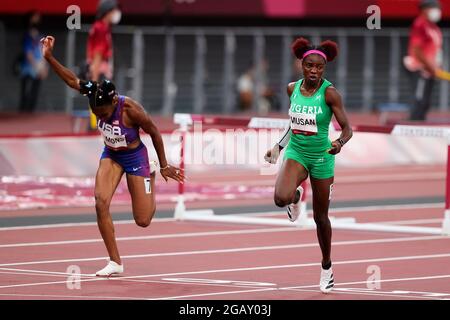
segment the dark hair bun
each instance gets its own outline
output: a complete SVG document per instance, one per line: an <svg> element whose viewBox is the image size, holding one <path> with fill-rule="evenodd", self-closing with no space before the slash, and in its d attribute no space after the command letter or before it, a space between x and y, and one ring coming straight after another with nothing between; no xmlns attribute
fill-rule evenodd
<svg viewBox="0 0 450 320"><path fill-rule="evenodd" d="M90 81L80 80L80 93L84 96L89 96L87 97L95 96L98 86L97 82L93 81Z"/></svg>
<svg viewBox="0 0 450 320"><path fill-rule="evenodd" d="M295 40L291 46L293 54L299 59L302 59L305 52L311 49L312 49L312 47L307 39L300 37Z"/></svg>
<svg viewBox="0 0 450 320"><path fill-rule="evenodd" d="M322 42L318 48L320 50L325 53L326 57L329 62L334 60L338 54L338 46L336 42L329 40L325 40L327 41Z"/></svg>

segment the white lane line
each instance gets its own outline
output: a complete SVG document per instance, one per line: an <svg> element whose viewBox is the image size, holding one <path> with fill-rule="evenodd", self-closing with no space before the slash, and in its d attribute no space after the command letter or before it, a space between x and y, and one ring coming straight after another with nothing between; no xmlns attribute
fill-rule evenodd
<svg viewBox="0 0 450 320"><path fill-rule="evenodd" d="M268 270L292 268L315 267L320 266L320 263L304 263L302 264L278 265L251 267L247 267L227 269L223 269L196 271L181 272L171 273L128 276L114 278L115 280L160 277L187 275L223 273L236 272L243 272L261 270ZM409 256L401 256L385 258L378 258L354 260L337 261L332 263L335 265L358 264L382 262L418 260L448 258L450 257L450 253L444 254L425 255ZM59 281L55 282L49 282L25 284L6 286L0 286L1 289L13 287L19 287L43 285L58 284L66 283L66 281ZM86 282L108 280L107 278L97 278L93 279L81 279L80 282Z"/></svg>
<svg viewBox="0 0 450 320"><path fill-rule="evenodd" d="M160 281L156 280L144 280L130 279L127 277L115 277L108 280L128 281L132 282L155 283L188 284L202 285L242 287L247 288L261 288L261 284L257 286L250 283L243 285L236 284L235 282L243 282L241 281L221 280L211 279L194 279L195 281L187 281L190 279L184 278L179 278L177 282L170 278L164 278ZM98 279L95 275L73 274L58 272L53 272L37 270L11 269L12 268L1 268L0 270L11 270L9 271L0 271L0 274L29 275L32 276L44 276L66 278L69 276L77 276ZM392 282L411 281L430 280L450 278L450 274L444 274L446 275L425 276L419 277L399 278L383 279L371 281L371 283L385 283ZM291 290L313 288L317 287L317 283L312 285L306 285L287 287L277 287L281 290ZM367 280L362 281L342 282L335 283L336 287L341 286L367 284ZM450 293L447 293L443 295L450 295ZM358 290L362 290L365 288L361 288ZM428 292L420 292L425 294ZM381 292L378 289L377 292ZM200 282L200 280L205 280Z"/></svg>
<svg viewBox="0 0 450 320"><path fill-rule="evenodd" d="M428 208L440 208L444 209L444 202L440 203L420 204L381 205L352 207L349 207L330 209L330 214L342 212L351 212L370 211L393 210L421 209ZM72 223L50 224L26 226L6 227L0 227L0 231L25 230L43 229L54 228L74 227L93 226L97 226L97 222L83 222L79 223ZM257 216L272 215L286 215L286 211L269 211L271 212L251 213L240 213L243 215ZM151 222L172 222L177 221L173 218L154 218ZM135 220L120 220L118 221L114 221L114 224L135 224Z"/></svg>
<svg viewBox="0 0 450 320"><path fill-rule="evenodd" d="M220 273L237 272L241 272L261 270L266 270L281 269L292 268L315 267L320 266L320 263L304 263L302 264L278 265L265 266L224 269L209 270L199 271L183 272L163 274L148 275L136 276L124 277L126 278L130 278L137 279L135 278L158 277L177 276L182 275L205 274ZM447 258L450 257L450 252L445 254L426 255L410 256L401 256L385 258L362 259L358 260L354 260L338 261L332 263L335 265L358 264L364 263L383 262L399 261L431 259Z"/></svg>
<svg viewBox="0 0 450 320"><path fill-rule="evenodd" d="M174 285L186 285L193 286L191 285L200 286L210 286L225 287L240 288L255 289L262 288L262 285L243 284L239 284L231 282L227 283L214 283L214 281L209 283L205 282L194 282L186 280L187 281L170 281L166 279L158 280L152 280L130 279L123 279L118 277L111 279L118 281L130 282L145 283L156 283ZM271 288L276 288L275 285ZM264 287L267 288L267 286Z"/></svg>
<svg viewBox="0 0 450 320"><path fill-rule="evenodd" d="M97 226L97 222L81 222L77 223L62 223L48 224L34 225L26 226L4 227L0 227L0 232L3 231L26 230L42 229L57 228L74 227L93 226ZM153 218L152 223L166 222L170 222L177 221L173 218ZM135 224L135 220L118 220L113 222L115 224ZM47 216L50 217L52 216Z"/></svg>
<svg viewBox="0 0 450 320"><path fill-rule="evenodd" d="M12 288L27 287L39 286L48 285L63 284L67 284L67 280L63 280L65 281L51 281L43 282L27 283L11 285L0 286L0 289ZM97 278L85 279L80 279L76 281L80 283L83 282L107 281L110 279L106 278L102 278L98 277Z"/></svg>
<svg viewBox="0 0 450 320"><path fill-rule="evenodd" d="M438 279L450 278L450 274L444 274L446 275L426 276L420 277L398 278L386 279L382 279L375 281L371 281L371 283L380 283L407 281L431 280ZM363 281L343 282L341 283L337 282L335 286L353 285L362 284L367 284L367 279ZM317 284L315 285L310 285L289 287L281 288L284 289L301 289L312 288L317 286Z"/></svg>
<svg viewBox="0 0 450 320"><path fill-rule="evenodd" d="M350 287L346 288L334 288L338 291L343 292L374 292L384 294L405 294L416 295L426 297L432 297L436 298L449 297L450 293L435 292L425 291L416 291L406 290L396 289L388 291L384 290L385 291L378 289L370 289L357 287L357 288L353 287Z"/></svg>
<svg viewBox="0 0 450 320"><path fill-rule="evenodd" d="M425 219L405 220L386 221L376 222L379 223L393 225L414 225L427 224L442 223L443 221L443 219L437 218L433 219Z"/></svg>
<svg viewBox="0 0 450 320"><path fill-rule="evenodd" d="M126 282L143 283L153 283L173 285L205 286L238 288L255 289L261 288L261 285L257 285L250 282L246 284L239 284L239 281L235 282L231 281L226 281L197 282L189 281L189 279L178 279L181 281L172 281L169 279L154 280L144 279L129 279L118 277L112 277L107 280L113 281L114 280ZM25 272L18 270L18 272L6 271L0 271L0 275L5 274L33 276L56 277L61 278L65 278L67 283L68 274L63 273L51 274L50 272L42 273L44 271L34 270L29 270L33 272ZM29 286L28 282L27 284L23 284L11 285L11 287L20 287ZM87 279L100 279L94 275L90 275ZM70 275L73 276L80 276L80 282L83 275L75 274ZM44 283L40 282L35 285L41 285ZM14 268L9 270L15 270Z"/></svg>
<svg viewBox="0 0 450 320"><path fill-rule="evenodd" d="M444 209L446 203L442 202L440 203L418 204L405 204L383 205L366 206L352 207L347 207L330 209L330 213L337 212L344 212L373 211L396 210L404 210L417 209L436 208L440 208Z"/></svg>
<svg viewBox="0 0 450 320"><path fill-rule="evenodd" d="M273 291L277 291L277 288L266 288L262 289L232 291L216 292L212 293L208 293L192 295L176 296L164 297L152 299L153 300L168 300L181 299L185 299L191 297L204 297L222 295L249 293L254 292Z"/></svg>
<svg viewBox="0 0 450 320"><path fill-rule="evenodd" d="M335 213L340 213L373 211L396 210L426 209L442 208L444 211L445 203L438 202L440 203L418 204L404 204L384 205L362 206L353 207L333 208L329 208L329 214L332 215ZM286 216L286 211L268 211L270 212L258 213L244 213L241 215L256 216L275 216L280 215ZM312 210L308 210L308 214L312 214Z"/></svg>
<svg viewBox="0 0 450 320"><path fill-rule="evenodd" d="M442 223L444 219L440 218L432 218L430 219L411 219L398 220L378 221L368 222L371 223L383 224L392 225L416 225L431 224ZM272 214L267 214L267 216L277 216L281 215L281 213L270 213ZM283 213L284 216L286 214L284 213ZM363 223L365 222L361 222L359 223Z"/></svg>
<svg viewBox="0 0 450 320"><path fill-rule="evenodd" d="M7 274L16 275L23 275L35 276L53 277L57 277L61 278L62 277L67 278L68 276L67 274L63 275L61 275L54 273L51 272L47 273L43 273L40 271L34 270L30 270L27 272L19 270L17 271L2 271L5 270L17 270L15 269L1 269L0 272L0 274L4 274L9 275Z"/></svg>
<svg viewBox="0 0 450 320"><path fill-rule="evenodd" d="M250 234L280 232L286 232L299 231L299 229L288 227L284 227L280 228L272 227L273 228L253 229L231 230L220 231L200 232L185 233L165 234L144 236L122 237L117 237L116 240L119 241L150 240L157 239L178 238L193 237L199 237L212 236L227 235ZM102 238L96 239L71 240L63 241L35 242L13 243L0 245L0 248L27 247L38 246L66 245L71 244L82 244L103 242Z"/></svg>
<svg viewBox="0 0 450 320"><path fill-rule="evenodd" d="M186 282L180 281L175 282L160 280L141 280L121 278L110 278L110 280L146 283L159 283L168 284L191 285L227 287L246 288L256 289L250 290L230 291L200 294L154 298L148 298L158 300L191 298L227 294L254 292L271 291L265 289L280 290L321 293L318 289L306 289L309 288L316 288L317 284L312 285L289 287L280 287L262 288L259 286L243 285L233 284L231 280L230 283L217 283L217 280L211 279L211 283L205 282L194 282L190 281ZM367 280L363 281L359 281L342 283L337 283L333 293L356 295L356 294L395 297L425 299L439 299L439 297L450 296L450 293L436 293L412 291L407 291L416 294L423 294L422 296L412 295L401 295L397 293L406 293L402 290L386 291L375 290L373 291L362 288L350 288L347 292L338 290L348 290L345 288L338 288L338 286L361 284L366 284ZM450 275L439 275L435 276L430 276L403 278L387 279L381 280L376 282L391 282L412 281L450 278ZM63 297L68 298L77 296L36 295L18 294L0 294L0 296L10 296ZM146 299L144 298L122 297L125 299ZM92 296L78 296L88 298L103 298ZM14 272L0 272L0 273L15 274ZM37 275L34 273L30 273L26 275ZM114 297L102 297L105 298L116 298ZM58 277L62 275L52 275ZM43 283L39 283L35 285L40 285ZM30 284L26 284L28 287Z"/></svg>
<svg viewBox="0 0 450 320"><path fill-rule="evenodd" d="M359 292L361 291L355 292L349 292L333 290L330 294L330 295L339 294L344 294L356 296L357 295L372 296L376 296L385 297L384 299L388 298L389 297L402 298L403 301L406 297L407 298L411 300L417 299L432 300L442 300L438 298L429 297L417 296L412 296L396 294L377 293L376 291L372 292ZM304 292L311 292L323 295L322 294L320 290L306 289L298 289L296 290L291 290L289 291Z"/></svg>
<svg viewBox="0 0 450 320"><path fill-rule="evenodd" d="M0 273L4 273L7 271L13 271L19 273L24 273L22 274L30 273L30 274L46 276L46 275L61 276L67 277L70 276L91 277L95 277L95 274L90 274L70 273L66 272L48 271L43 270L25 269L9 268L5 268L1 267L0 269Z"/></svg>
<svg viewBox="0 0 450 320"><path fill-rule="evenodd" d="M174 252L154 253L134 255L128 255L122 256L122 259L131 259L157 257L178 256L188 255L209 254L245 252L270 250L291 249L315 247L319 246L317 242L313 242L313 243L271 246L247 247L223 249L187 251ZM416 241L431 240L450 239L446 236L420 236L418 237L388 238L364 240L338 241L333 243L334 246L366 244L389 243ZM78 258L72 259L50 260L33 261L23 262L17 262L0 264L0 267L31 265L45 264L66 263L106 260L106 257L95 257L91 258Z"/></svg>
<svg viewBox="0 0 450 320"><path fill-rule="evenodd" d="M104 240L98 239L83 239L79 240L73 240L59 241L19 243L6 244L0 245L0 248L21 247L31 246L54 245L93 243L101 242ZM386 210L391 209L394 207L398 209L409 209L418 207L427 208L441 207L440 203L436 205L432 204L426 204L417 206L413 205L376 206L347 208L336 209L332 212L352 212L380 210ZM141 240L154 239L196 236L197 235L201 236L201 233L184 233L172 235L170 234L166 235L137 236L133 237L120 237L116 239L119 241ZM385 221L378 222L378 223L393 224L405 224L438 223L442 221L442 219L418 219L414 220L407 220ZM271 215L285 215L285 212L268 212L266 213L261 213L257 214L253 213L241 214L244 215L254 215L258 216ZM241 231L235 230L229 231L217 231L216 233L212 232L209 234L206 232L202 235L218 235L227 234L224 232L236 232L237 234ZM275 232L278 230L283 231L296 231L300 229L287 227L281 228L275 228L271 228ZM270 230L270 228L266 228L264 229L250 229L253 230L263 230L259 232L267 232L264 230ZM72 226L83 225L81 224L69 224ZM173 219L165 220L166 221L174 221ZM258 231L254 231L254 233L258 233ZM17 227L11 227L14 229ZM70 226L66 224L65 226Z"/></svg>
<svg viewBox="0 0 450 320"><path fill-rule="evenodd" d="M393 292L384 292L377 290L372 292L366 289L364 292L360 292L362 289L356 292L350 292L337 291L341 288L337 288L337 286L345 285L362 284L366 284L367 280L363 281L342 283L337 283L335 290L333 290L332 294L337 293L359 295L359 294L366 295L391 296L393 297L427 299L436 299L437 297L428 296L428 297L400 295ZM405 278L387 279L376 282L390 282L411 281L422 280L437 279L450 278L450 275L439 275L437 276L429 276L409 278ZM320 294L322 294L319 289L306 289L309 288L318 288L318 283L313 285L302 286L292 287L278 287L274 289L278 290L301 291L310 292L314 292ZM200 297L211 294L195 294L191 295L163 297L158 299L182 299ZM229 294L231 293L227 292L222 292L220 293L214 293L214 295ZM244 291L239 292L230 292L233 293L247 293ZM259 291L270 291L263 289ZM442 295L450 295L450 294L439 294Z"/></svg>
<svg viewBox="0 0 450 320"><path fill-rule="evenodd" d="M316 284L311 286L276 288L267 288L267 290L263 289L258 291L256 290L246 291L248 290L236 291L230 291L210 293L201 294L197 294L178 296L161 297L155 300L175 299L179 299L194 298L215 295L237 294L251 292L258 292L278 290L301 291L321 293L318 289L314 290L309 289L301 289L299 288L311 287L315 287L319 286ZM386 292L378 291L369 292L371 291L359 292L349 292L337 291L340 289L338 288L332 292L334 293L351 294L355 295L357 294L368 295L372 295L394 297L400 297L414 299L414 298L421 299L436 299L436 297L428 296L429 297L419 296L409 296L405 295L395 294L395 292ZM388 279L383 282L404 281L418 280L431 279L436 279L449 278L450 275L442 275L440 276L434 276L424 277L410 278ZM366 281L361 281L361 283L366 283ZM346 285L345 283L338 285Z"/></svg>

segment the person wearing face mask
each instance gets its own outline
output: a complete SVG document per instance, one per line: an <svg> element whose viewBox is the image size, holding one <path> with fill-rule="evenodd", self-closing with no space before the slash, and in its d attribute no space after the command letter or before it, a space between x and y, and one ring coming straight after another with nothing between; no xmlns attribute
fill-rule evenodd
<svg viewBox="0 0 450 320"><path fill-rule="evenodd" d="M437 24L441 18L441 9L439 0L421 0L419 4L420 13L413 23L410 34L408 50L408 55L404 59L404 66L411 73L415 100L410 113L410 120L417 120L421 121L425 120L428 111L430 107L432 91L437 71L441 68L442 62L442 34L441 30Z"/></svg>
<svg viewBox="0 0 450 320"><path fill-rule="evenodd" d="M27 30L23 39L23 43L20 66L21 92L19 108L20 112L33 112L37 103L40 85L42 80L46 78L48 74L48 67L41 53L41 46L39 41L41 37L39 30L41 19L41 14L37 11L32 11L27 16Z"/></svg>
<svg viewBox="0 0 450 320"><path fill-rule="evenodd" d="M85 78L94 81L101 81L105 79L112 79L113 75L113 50L111 26L119 23L121 19L121 12L119 4L116 0L100 0L97 9L96 20L89 32L86 61L88 68L88 73ZM96 130L96 116L91 112L90 115L90 129Z"/></svg>

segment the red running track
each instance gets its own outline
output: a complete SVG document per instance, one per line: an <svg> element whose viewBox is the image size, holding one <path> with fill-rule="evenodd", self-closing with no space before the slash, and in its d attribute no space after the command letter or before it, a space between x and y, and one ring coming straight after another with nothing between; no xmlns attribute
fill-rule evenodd
<svg viewBox="0 0 450 320"><path fill-rule="evenodd" d="M130 222L116 224L116 235L126 271L122 276L106 279L91 276L106 263L104 247L95 224L0 228L0 299L252 299L446 299L450 299L450 237L387 233L334 230L332 253L336 285L332 293L325 295L318 290L320 252L314 230L303 230L292 227L271 227L192 222L179 222L169 219L154 220L149 228L142 229ZM355 216L359 221L428 226L437 226L443 215L443 206L424 205L420 207L408 206L393 206L378 210L373 208L345 209L330 213L337 216ZM373 275L379 275L380 282L373 282ZM284 219L284 214L280 213L278 217Z"/></svg>

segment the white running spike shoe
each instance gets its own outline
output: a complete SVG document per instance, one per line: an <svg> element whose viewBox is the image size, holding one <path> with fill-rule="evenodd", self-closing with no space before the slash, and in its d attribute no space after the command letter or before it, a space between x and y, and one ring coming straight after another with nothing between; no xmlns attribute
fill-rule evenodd
<svg viewBox="0 0 450 320"><path fill-rule="evenodd" d="M303 193L304 190L300 185L296 190L297 193L299 193L299 199L296 203L292 203L287 206L287 211L288 217L291 222L295 222L298 218L301 212L301 200Z"/></svg>
<svg viewBox="0 0 450 320"><path fill-rule="evenodd" d="M124 264L120 265L113 261L109 261L109 262L106 267L96 272L96 276L107 277L108 277L114 274L120 274L124 272L124 267L123 265Z"/></svg>
<svg viewBox="0 0 450 320"><path fill-rule="evenodd" d="M322 293L329 293L332 289L334 286L334 277L332 269L332 267L329 268L331 269L326 270L322 268L321 267L320 285L320 289Z"/></svg>

